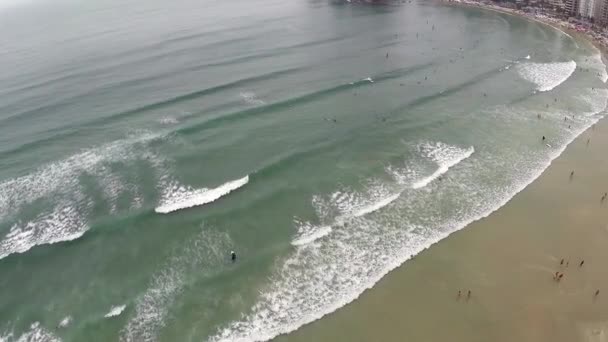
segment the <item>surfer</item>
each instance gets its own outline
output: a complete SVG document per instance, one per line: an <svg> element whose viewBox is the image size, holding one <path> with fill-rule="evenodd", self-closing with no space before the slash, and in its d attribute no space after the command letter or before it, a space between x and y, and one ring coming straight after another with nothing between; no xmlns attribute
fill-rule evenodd
<svg viewBox="0 0 608 342"><path fill-rule="evenodd" d="M231 251L231 260L233 263L236 262L237 256L235 252L233 251Z"/></svg>

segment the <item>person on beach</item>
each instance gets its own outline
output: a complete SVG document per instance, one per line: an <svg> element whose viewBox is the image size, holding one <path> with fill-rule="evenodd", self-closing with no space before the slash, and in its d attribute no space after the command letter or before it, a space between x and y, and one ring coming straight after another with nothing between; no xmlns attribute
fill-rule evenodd
<svg viewBox="0 0 608 342"><path fill-rule="evenodd" d="M599 295L600 291L598 288L595 293L595 297L597 297Z"/></svg>
<svg viewBox="0 0 608 342"><path fill-rule="evenodd" d="M459 290L457 295L457 299L458 301L461 297L461 290Z"/></svg>
<svg viewBox="0 0 608 342"><path fill-rule="evenodd" d="M541 116L541 114L537 114L537 118L539 119L543 118Z"/></svg>
<svg viewBox="0 0 608 342"><path fill-rule="evenodd" d="M563 273L560 273L557 280L560 281L561 281L561 280L564 275Z"/></svg>
<svg viewBox="0 0 608 342"><path fill-rule="evenodd" d="M387 51L386 58L387 60L389 56L389 53Z"/></svg>
<svg viewBox="0 0 608 342"><path fill-rule="evenodd" d="M553 277L554 280L558 280L559 274L559 273L560 272L556 271L554 276Z"/></svg>
<svg viewBox="0 0 608 342"><path fill-rule="evenodd" d="M586 144L586 146L589 146L590 140L590 138L588 138Z"/></svg>
<svg viewBox="0 0 608 342"><path fill-rule="evenodd" d="M570 178L573 178L574 174L574 170L572 170L570 174Z"/></svg>
<svg viewBox="0 0 608 342"><path fill-rule="evenodd" d="M236 254L234 251L231 251L231 260L233 263L236 262L237 255Z"/></svg>
<svg viewBox="0 0 608 342"><path fill-rule="evenodd" d="M585 261L583 260L582 260L579 265L579 267L582 267Z"/></svg>
<svg viewBox="0 0 608 342"><path fill-rule="evenodd" d="M468 301L471 297L471 290L468 290L467 295L467 299Z"/></svg>
<svg viewBox="0 0 608 342"><path fill-rule="evenodd" d="M564 261L563 257L560 262L560 265L563 265Z"/></svg>

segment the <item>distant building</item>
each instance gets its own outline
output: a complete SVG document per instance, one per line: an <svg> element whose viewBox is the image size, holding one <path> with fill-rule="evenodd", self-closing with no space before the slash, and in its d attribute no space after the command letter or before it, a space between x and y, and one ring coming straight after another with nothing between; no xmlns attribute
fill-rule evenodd
<svg viewBox="0 0 608 342"><path fill-rule="evenodd" d="M595 17L594 15L595 20L595 24L596 23L601 26L607 26L608 24L608 0L595 0L596 2Z"/></svg>
<svg viewBox="0 0 608 342"><path fill-rule="evenodd" d="M567 14L571 16L575 16L578 15L579 4L579 0L565 0L564 7L564 9Z"/></svg>
<svg viewBox="0 0 608 342"><path fill-rule="evenodd" d="M589 18L590 19L595 17L596 11L597 10L596 1L599 2L603 1L601 0L579 0L578 13L581 16L585 18Z"/></svg>
<svg viewBox="0 0 608 342"><path fill-rule="evenodd" d="M565 6L565 4L563 0L547 0L547 3L555 10L564 10Z"/></svg>

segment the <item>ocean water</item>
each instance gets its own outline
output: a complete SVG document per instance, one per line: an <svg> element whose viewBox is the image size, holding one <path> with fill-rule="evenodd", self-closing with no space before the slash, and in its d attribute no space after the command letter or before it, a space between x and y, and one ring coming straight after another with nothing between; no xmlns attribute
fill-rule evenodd
<svg viewBox="0 0 608 342"><path fill-rule="evenodd" d="M603 117L608 97L606 66L595 48L550 27L503 14L420 1L368 5L337 1L289 1L255 0L217 1L18 0L0 3L0 328L0 341L265 341L294 330L344 306L417 253L500 207L542 173L573 139ZM230 251L237 252L237 262L230 262Z"/></svg>

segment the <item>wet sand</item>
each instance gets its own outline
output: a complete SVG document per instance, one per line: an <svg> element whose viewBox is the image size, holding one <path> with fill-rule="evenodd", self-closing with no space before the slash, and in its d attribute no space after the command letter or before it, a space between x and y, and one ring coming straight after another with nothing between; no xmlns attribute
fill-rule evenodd
<svg viewBox="0 0 608 342"><path fill-rule="evenodd" d="M603 120L575 140L566 150L539 178L496 212L441 241L388 275L353 303L289 335L278 337L276 341L529 341L608 341L608 200L601 203L601 198L608 189L608 120ZM563 272L563 278L559 283L552 279L555 272ZM473 292L468 301L466 294L469 289ZM570 180L572 169L576 173ZM597 288L601 293L595 298ZM584 258L584 266L578 266ZM457 298L460 289L463 296Z"/></svg>

